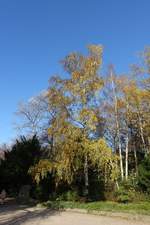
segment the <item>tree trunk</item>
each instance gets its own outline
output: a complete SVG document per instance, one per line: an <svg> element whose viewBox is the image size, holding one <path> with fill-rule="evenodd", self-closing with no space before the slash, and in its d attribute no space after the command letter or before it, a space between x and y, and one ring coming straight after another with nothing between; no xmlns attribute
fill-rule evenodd
<svg viewBox="0 0 150 225"><path fill-rule="evenodd" d="M135 166L135 171L137 177L138 175L138 162L137 158L136 145L134 143L134 152Z"/></svg>
<svg viewBox="0 0 150 225"><path fill-rule="evenodd" d="M125 153L126 151L125 162L125 177L127 181L128 179L128 156L129 148L128 150L129 146L129 137L127 132L126 143L126 148Z"/></svg>
<svg viewBox="0 0 150 225"><path fill-rule="evenodd" d="M144 136L144 134L142 122L139 109L138 110L138 117L140 129L140 134L143 146L145 153L147 154L145 141Z"/></svg>
<svg viewBox="0 0 150 225"><path fill-rule="evenodd" d="M129 108L128 99L126 96L126 142L125 157L125 179L128 180L128 161L129 147L129 134L128 130L129 122Z"/></svg>
<svg viewBox="0 0 150 225"><path fill-rule="evenodd" d="M118 132L118 140L119 144L118 142L119 147L119 151L120 165L121 179L124 180L124 174L123 165L122 152L121 143L120 139L120 135L119 128L117 128L118 130L117 134Z"/></svg>
<svg viewBox="0 0 150 225"><path fill-rule="evenodd" d="M120 165L121 178L123 181L124 177L123 162L122 157L122 150L120 136L119 122L118 115L118 102L115 88L114 84L113 73L112 68L110 68L110 75L111 79L112 87L114 98L114 102L115 106L114 107L115 113L116 127L118 142L119 151Z"/></svg>
<svg viewBox="0 0 150 225"><path fill-rule="evenodd" d="M84 192L85 196L88 196L89 192L89 184L88 171L88 157L86 153L85 157L84 168L85 183L85 194Z"/></svg>

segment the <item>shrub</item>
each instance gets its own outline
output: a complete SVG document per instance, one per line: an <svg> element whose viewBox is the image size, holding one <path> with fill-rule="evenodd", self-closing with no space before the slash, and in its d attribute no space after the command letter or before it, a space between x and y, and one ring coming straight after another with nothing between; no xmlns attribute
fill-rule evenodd
<svg viewBox="0 0 150 225"><path fill-rule="evenodd" d="M66 192L61 194L57 199L57 200L64 201L78 201L79 199L79 197L77 191L70 190Z"/></svg>
<svg viewBox="0 0 150 225"><path fill-rule="evenodd" d="M118 191L117 190L115 194L116 196L116 200L121 203L124 203L133 202L135 197L135 190L127 190L123 187L120 187Z"/></svg>
<svg viewBox="0 0 150 225"><path fill-rule="evenodd" d="M133 183L132 179L128 178L130 179L127 181L122 182L120 185L119 190L118 189L115 193L115 197L118 202L124 203L133 202L135 200L136 194L136 187L135 183Z"/></svg>
<svg viewBox="0 0 150 225"><path fill-rule="evenodd" d="M150 195L150 153L143 161L139 166L138 175L138 184L142 191L144 192L148 192Z"/></svg>

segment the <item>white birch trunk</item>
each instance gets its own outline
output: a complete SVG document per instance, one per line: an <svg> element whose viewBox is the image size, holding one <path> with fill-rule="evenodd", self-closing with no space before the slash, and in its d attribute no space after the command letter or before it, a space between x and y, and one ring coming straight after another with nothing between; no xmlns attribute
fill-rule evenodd
<svg viewBox="0 0 150 225"><path fill-rule="evenodd" d="M115 108L114 106L115 112L116 127L118 142L119 151L120 165L121 178L123 181L124 177L123 162L122 155L122 150L120 136L119 122L118 115L118 103L115 89L113 77L112 68L110 72L112 86L114 98L114 100Z"/></svg>

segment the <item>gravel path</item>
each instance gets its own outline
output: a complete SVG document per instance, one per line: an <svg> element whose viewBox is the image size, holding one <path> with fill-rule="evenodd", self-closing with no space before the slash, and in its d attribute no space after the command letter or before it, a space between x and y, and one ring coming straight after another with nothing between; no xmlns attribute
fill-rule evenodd
<svg viewBox="0 0 150 225"><path fill-rule="evenodd" d="M130 220L112 217L86 214L77 213L73 212L69 212L61 211L63 212L56 211L52 211L48 209L26 208L25 207L11 206L11 208L9 207L0 208L0 225L150 225L150 222L146 221L145 222L138 220Z"/></svg>

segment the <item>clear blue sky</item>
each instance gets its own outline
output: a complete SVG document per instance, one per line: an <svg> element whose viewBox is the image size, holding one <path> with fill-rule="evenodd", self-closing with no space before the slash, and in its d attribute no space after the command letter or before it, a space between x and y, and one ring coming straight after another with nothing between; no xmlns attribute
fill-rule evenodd
<svg viewBox="0 0 150 225"><path fill-rule="evenodd" d="M48 86L48 80L51 74L64 72L58 62L68 53L75 50L85 52L85 47L91 43L101 43L104 47L104 61L105 65L110 62L115 64L118 72L123 72L128 70L128 65L136 61L136 53L144 48L145 46L150 44L150 0L0 0L0 143L9 141L16 135L12 125L14 118L14 113L17 107L17 103L21 100L26 100L32 96L37 94Z"/></svg>

